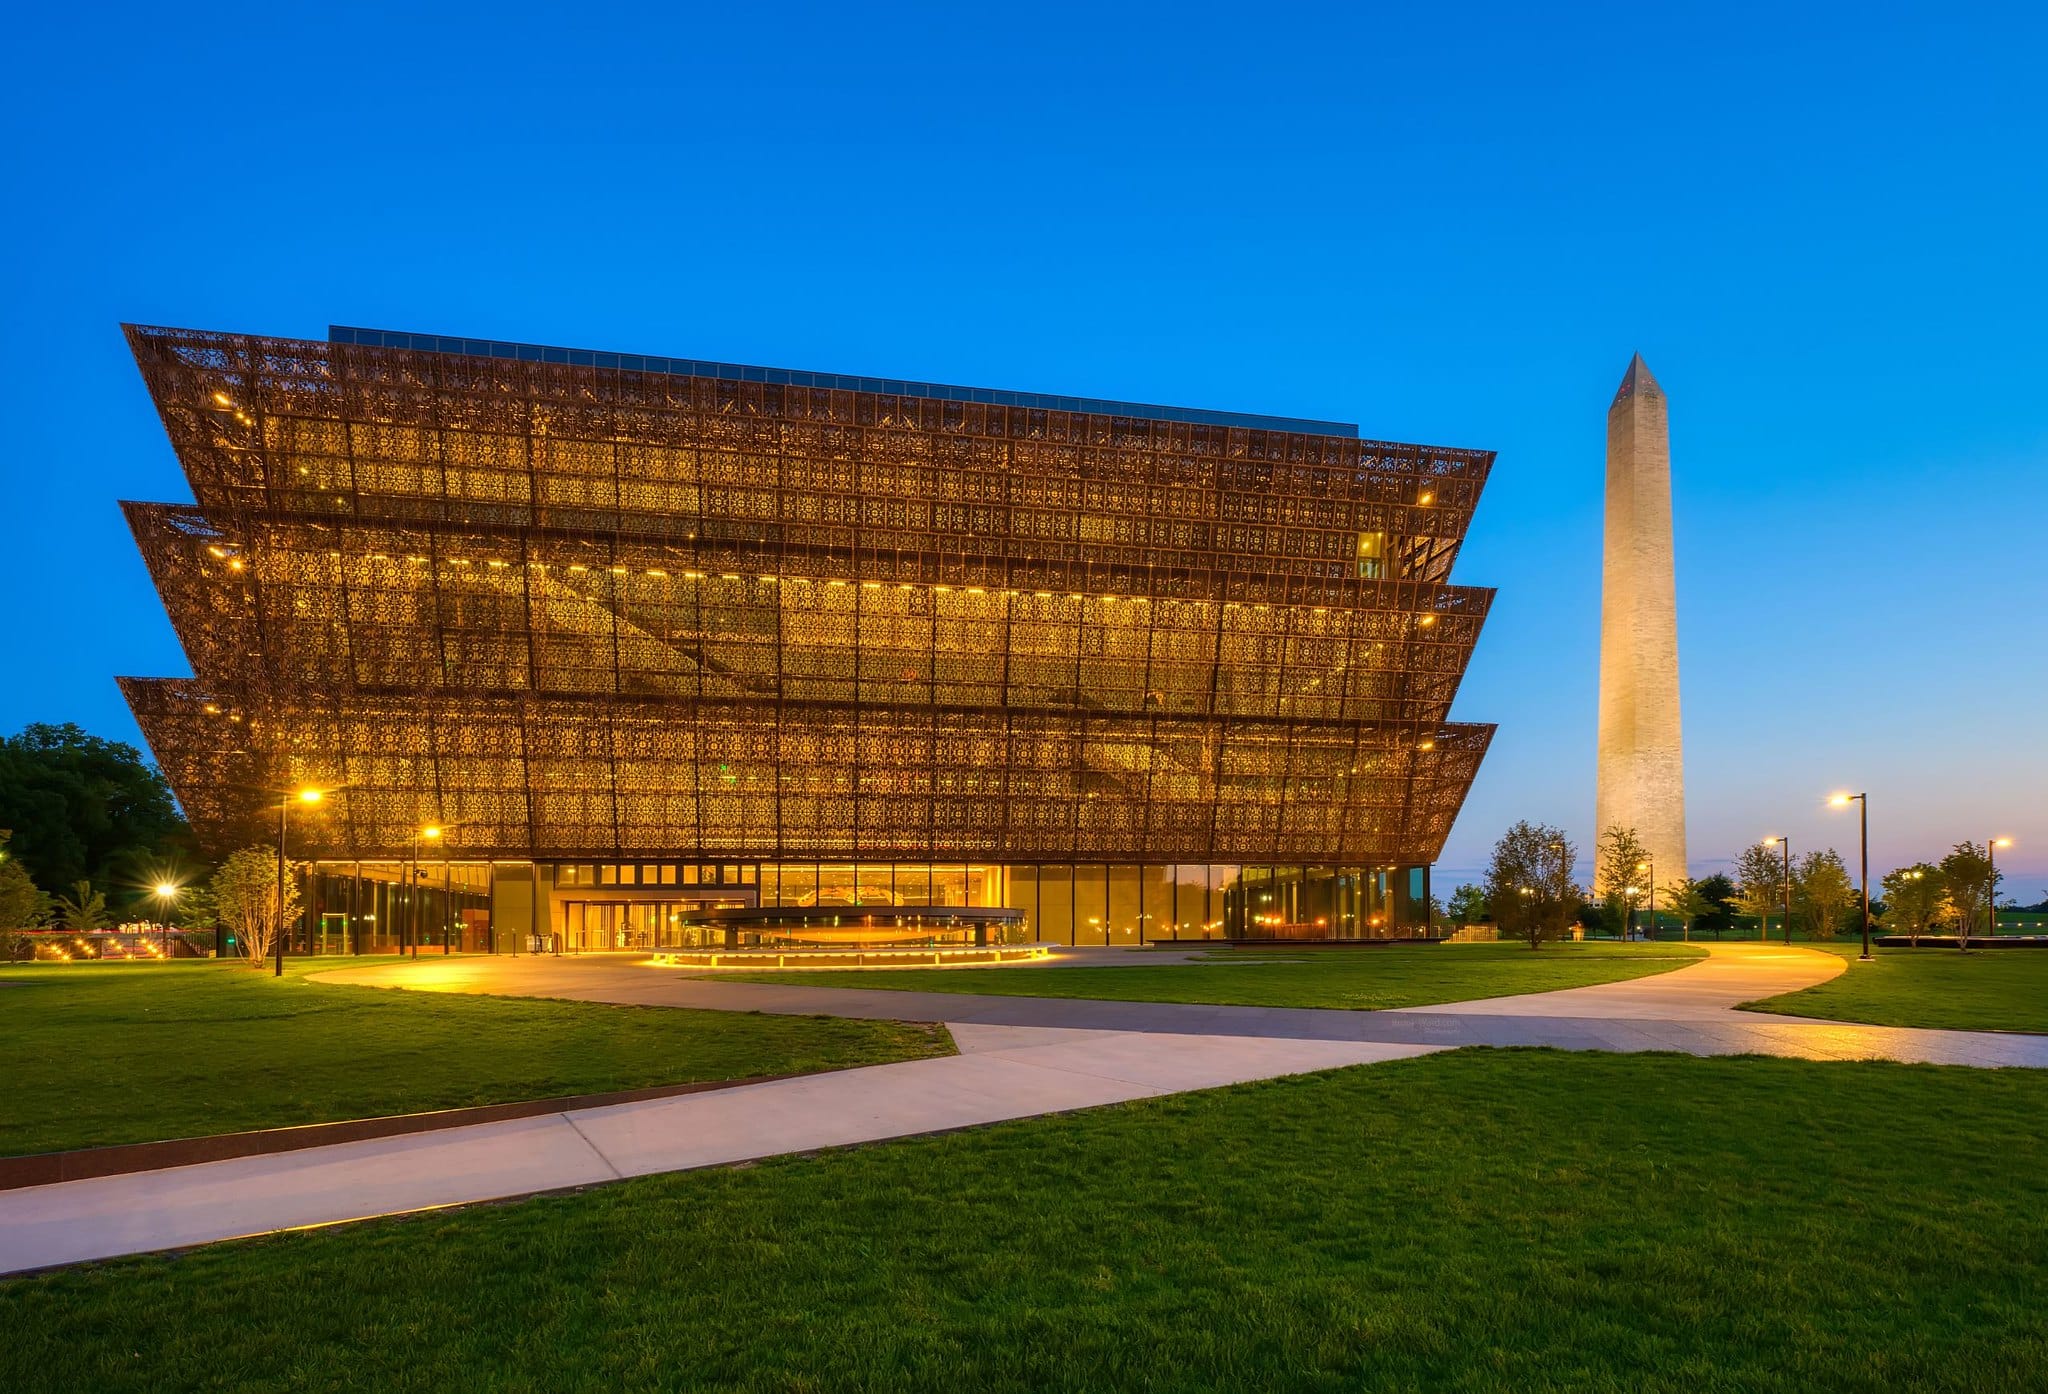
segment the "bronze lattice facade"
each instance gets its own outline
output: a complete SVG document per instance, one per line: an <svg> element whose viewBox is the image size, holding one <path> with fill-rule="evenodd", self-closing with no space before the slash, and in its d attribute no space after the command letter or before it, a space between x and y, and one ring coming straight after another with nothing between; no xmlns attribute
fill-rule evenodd
<svg viewBox="0 0 2048 1394"><path fill-rule="evenodd" d="M423 821L457 828L464 858L549 864L654 858L786 864L808 862L1409 867L1436 857L1493 730L1447 719L1492 592L1449 584L1450 570L1492 459L1482 452L1369 442L1342 425L343 329L318 342L131 326L128 337L196 498L196 507L130 503L126 512L196 676L122 681L133 709L203 843L214 852L262 838L278 789L310 783L337 791L294 835L294 853L339 860L401 857Z"/></svg>

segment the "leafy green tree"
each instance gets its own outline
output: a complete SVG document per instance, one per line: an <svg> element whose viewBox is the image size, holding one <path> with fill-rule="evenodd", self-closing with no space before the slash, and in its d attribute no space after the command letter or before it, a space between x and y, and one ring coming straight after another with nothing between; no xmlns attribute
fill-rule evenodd
<svg viewBox="0 0 2048 1394"><path fill-rule="evenodd" d="M1942 859L1939 868L1952 909L1959 948L1966 951L1995 890L1993 879L1994 872L1987 848L1980 844L1967 841L1955 845L1950 853Z"/></svg>
<svg viewBox="0 0 2048 1394"><path fill-rule="evenodd" d="M1733 904L1736 894L1736 886L1728 875L1717 872L1699 880L1696 887L1709 906L1694 924L1695 930L1712 929L1716 935L1733 927Z"/></svg>
<svg viewBox="0 0 2048 1394"><path fill-rule="evenodd" d="M138 882L141 863L189 854L190 833L162 776L133 746L92 736L75 724L34 724L12 737L0 738L0 825L14 829L13 852L39 885L52 889L89 879L105 886Z"/></svg>
<svg viewBox="0 0 2048 1394"><path fill-rule="evenodd" d="M65 929L77 933L91 933L107 928L106 899L104 893L94 890L89 880L80 880L74 883L70 896L59 895L55 902L58 923Z"/></svg>
<svg viewBox="0 0 2048 1394"><path fill-rule="evenodd" d="M1484 896L1502 933L1526 940L1532 950L1561 935L1585 901L1582 889L1572 880L1577 851L1561 829L1519 821L1497 841L1486 876Z"/></svg>
<svg viewBox="0 0 2048 1394"><path fill-rule="evenodd" d="M1682 935L1688 942L1696 922L1715 911L1716 905L1702 890L1702 881L1688 877L1678 877L1667 883L1663 891L1664 905L1670 912L1679 916L1682 924Z"/></svg>
<svg viewBox="0 0 2048 1394"><path fill-rule="evenodd" d="M1798 861L1795 871L1793 893L1794 912L1816 939L1831 940L1839 933L1843 918L1855 897L1855 889L1840 855L1832 849L1808 853Z"/></svg>
<svg viewBox="0 0 2048 1394"><path fill-rule="evenodd" d="M50 897L34 885L28 874L6 849L11 833L0 829L0 963L12 962L21 957L29 942L23 932L46 923L51 912Z"/></svg>
<svg viewBox="0 0 2048 1394"><path fill-rule="evenodd" d="M1768 936L1769 917L1783 913L1786 899L1784 870L1781 851L1776 847L1757 843L1744 848L1736 862L1737 906L1742 913L1759 918L1760 938Z"/></svg>
<svg viewBox="0 0 2048 1394"><path fill-rule="evenodd" d="M236 946L254 967L260 968L269 957L277 936L298 912L300 901L298 883L307 866L304 862L286 861L282 904L278 896L279 858L276 849L258 844L233 853L213 872L211 890L220 922L234 933Z"/></svg>
<svg viewBox="0 0 2048 1394"><path fill-rule="evenodd" d="M1639 896L1650 886L1647 880L1649 852L1634 828L1615 825L1604 831L1599 838L1595 877L1597 890L1611 921L1626 928L1629 924L1635 901L1625 891L1634 886Z"/></svg>
<svg viewBox="0 0 2048 1394"><path fill-rule="evenodd" d="M1458 924L1467 925L1484 922L1488 917L1488 908L1484 890L1480 886L1467 883L1456 887L1450 899L1448 912L1451 919Z"/></svg>
<svg viewBox="0 0 2048 1394"><path fill-rule="evenodd" d="M1882 878L1881 885L1885 906L1884 921L1890 931L1906 934L1913 946L1917 947L1918 939L1942 917L1946 892L1945 882L1938 866L1921 862L1893 870Z"/></svg>

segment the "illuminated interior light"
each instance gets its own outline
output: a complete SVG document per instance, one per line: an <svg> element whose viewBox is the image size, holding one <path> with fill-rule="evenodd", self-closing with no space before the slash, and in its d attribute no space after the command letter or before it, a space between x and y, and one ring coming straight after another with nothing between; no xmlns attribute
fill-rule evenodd
<svg viewBox="0 0 2048 1394"><path fill-rule="evenodd" d="M502 568L506 567L508 563L502 560L494 559L487 559L487 566L494 568Z"/></svg>
<svg viewBox="0 0 2048 1394"><path fill-rule="evenodd" d="M570 564L567 569L573 573L584 573L588 570L587 566L579 564Z"/></svg>
<svg viewBox="0 0 2048 1394"><path fill-rule="evenodd" d="M222 407L233 407L232 399L225 393L220 391L215 391L212 395L213 402Z"/></svg>
<svg viewBox="0 0 2048 1394"><path fill-rule="evenodd" d="M665 570L649 568L645 571L645 575L651 578L666 578L668 574Z"/></svg>

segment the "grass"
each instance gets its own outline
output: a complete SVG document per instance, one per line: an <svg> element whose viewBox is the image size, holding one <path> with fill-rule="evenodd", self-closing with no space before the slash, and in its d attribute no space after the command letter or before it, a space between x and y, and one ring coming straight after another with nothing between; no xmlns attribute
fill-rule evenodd
<svg viewBox="0 0 2048 1394"><path fill-rule="evenodd" d="M336 966L316 959L277 979L229 963L50 964L0 971L0 1055L10 1062L17 1081L0 1110L0 1156L676 1083L805 1071L950 1052L944 1032L924 1025L375 990L308 983L304 974Z"/></svg>
<svg viewBox="0 0 2048 1394"><path fill-rule="evenodd" d="M1745 1005L1748 1009L1887 1026L2048 1032L2048 949L1974 949L1965 954L1952 948L1874 948L1872 964L1855 962L1862 949L1859 940L1810 942L1801 946L1838 954L1850 960L1847 971L1818 986Z"/></svg>
<svg viewBox="0 0 2048 1394"><path fill-rule="evenodd" d="M267 1239L0 1282L0 1387L106 1391L169 1388L930 1390L1261 1389L1953 1390L1977 1393L2048 1388L2048 1209L2039 1205L2048 1075L1862 1063L1464 1051L734 1169L650 1178L571 1195Z"/></svg>
<svg viewBox="0 0 2048 1394"><path fill-rule="evenodd" d="M1477 943L1286 951L1219 949L1195 963L1148 963L1136 955L1131 966L1031 967L973 970L881 970L719 975L745 981L980 994L1271 1006L1385 1009L1562 989L1630 979L1680 968L1702 957L1705 950L1680 944L1560 943L1533 952L1519 943Z"/></svg>

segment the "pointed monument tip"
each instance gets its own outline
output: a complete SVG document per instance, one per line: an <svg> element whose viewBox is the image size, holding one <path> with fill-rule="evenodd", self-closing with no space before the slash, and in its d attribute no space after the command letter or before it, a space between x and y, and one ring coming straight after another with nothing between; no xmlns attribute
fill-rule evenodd
<svg viewBox="0 0 2048 1394"><path fill-rule="evenodd" d="M1661 389L1639 352L1633 355L1611 406L1618 406L1640 394L1662 395Z"/></svg>

